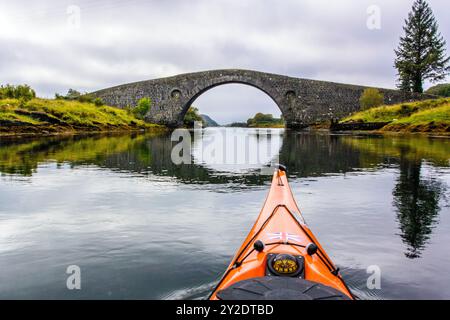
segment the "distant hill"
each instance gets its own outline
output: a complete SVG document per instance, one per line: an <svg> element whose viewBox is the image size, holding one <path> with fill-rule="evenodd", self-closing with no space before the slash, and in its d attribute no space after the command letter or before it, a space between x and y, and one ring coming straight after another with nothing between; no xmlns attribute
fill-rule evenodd
<svg viewBox="0 0 450 320"><path fill-rule="evenodd" d="M201 116L204 122L206 127L219 127L220 125L210 117L208 115L202 114L201 115Z"/></svg>

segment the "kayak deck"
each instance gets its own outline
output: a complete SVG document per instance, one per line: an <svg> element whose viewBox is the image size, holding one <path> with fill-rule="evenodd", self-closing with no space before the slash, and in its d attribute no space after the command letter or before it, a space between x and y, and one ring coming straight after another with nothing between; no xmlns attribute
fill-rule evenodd
<svg viewBox="0 0 450 320"><path fill-rule="evenodd" d="M311 283L335 290L343 294L347 298L353 299L353 296L328 256L305 222L295 201L287 180L286 172L278 169L274 174L269 194L259 216L244 242L236 254L216 288L211 294L210 299L217 300L230 295L224 294L218 295L218 293L229 287L235 286L240 283L244 285L255 285L255 281L259 283L260 287L264 286L269 287L263 283L270 281L270 283L279 285L283 281L284 286L288 285L287 281L293 284L295 279L299 289L301 285L298 279L304 280L303 284L307 286ZM282 294L283 290L278 288L277 292L281 293L281 297L287 297ZM250 284L243 282L258 278ZM273 292L265 295L274 298ZM252 291L241 288L240 291ZM292 296L301 299L298 294ZM272 277L263 281L264 277ZM329 298L334 296L328 294Z"/></svg>

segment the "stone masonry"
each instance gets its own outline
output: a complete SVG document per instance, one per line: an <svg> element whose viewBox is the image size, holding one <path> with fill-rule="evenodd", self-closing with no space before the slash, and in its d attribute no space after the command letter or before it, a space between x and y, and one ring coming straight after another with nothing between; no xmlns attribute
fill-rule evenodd
<svg viewBox="0 0 450 320"><path fill-rule="evenodd" d="M152 108L145 117L147 121L166 125L172 127L180 126L187 110L201 94L210 89L220 85L232 83L239 83L252 86L266 93L279 107L289 128L303 128L311 124L328 120L342 118L360 109L359 99L363 91L368 87L297 78L248 70L226 69L183 74L170 77L125 84L93 92L95 96L102 98L106 104L122 108L128 106L135 106L140 98L149 97L152 101ZM392 104L417 100L427 98L426 95L411 94L392 89L378 89L385 95L385 104ZM233 107L229 106L229 112L233 112Z"/></svg>

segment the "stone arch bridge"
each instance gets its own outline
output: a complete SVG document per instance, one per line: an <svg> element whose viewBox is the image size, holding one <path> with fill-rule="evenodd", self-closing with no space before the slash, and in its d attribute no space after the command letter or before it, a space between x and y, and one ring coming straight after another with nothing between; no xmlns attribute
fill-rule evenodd
<svg viewBox="0 0 450 320"><path fill-rule="evenodd" d="M359 109L359 99L363 91L367 87L329 82L297 78L248 70L226 69L183 74L170 77L125 84L93 92L95 96L100 97L106 104L122 108L128 106L135 106L140 98L149 97L152 101L152 108L145 117L147 121L166 125L172 127L176 127L180 125L188 109L201 94L217 86L233 83L238 83L252 86L259 89L268 95L280 109L289 128L303 128L311 124L328 120L342 118ZM386 104L391 104L422 99L427 96L402 92L397 90L379 89L384 95ZM229 112L233 112L233 107L229 106Z"/></svg>

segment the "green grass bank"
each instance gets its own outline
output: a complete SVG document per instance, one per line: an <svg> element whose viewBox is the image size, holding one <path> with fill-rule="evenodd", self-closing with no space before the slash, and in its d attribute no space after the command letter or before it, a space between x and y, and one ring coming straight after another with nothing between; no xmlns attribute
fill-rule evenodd
<svg viewBox="0 0 450 320"><path fill-rule="evenodd" d="M342 120L340 123L352 123L356 124L367 123L388 123L379 130L385 132L425 133L437 133L450 135L450 98L440 98L438 99L425 100L416 102L398 104L389 106L381 106L356 113Z"/></svg>
<svg viewBox="0 0 450 320"><path fill-rule="evenodd" d="M97 106L93 103L58 99L46 99L34 98L28 101L18 99L4 99L0 100L0 135L37 134L59 134L83 132L129 131L142 130L164 131L165 127L159 125L147 123L137 118L131 113L127 111L107 106Z"/></svg>

